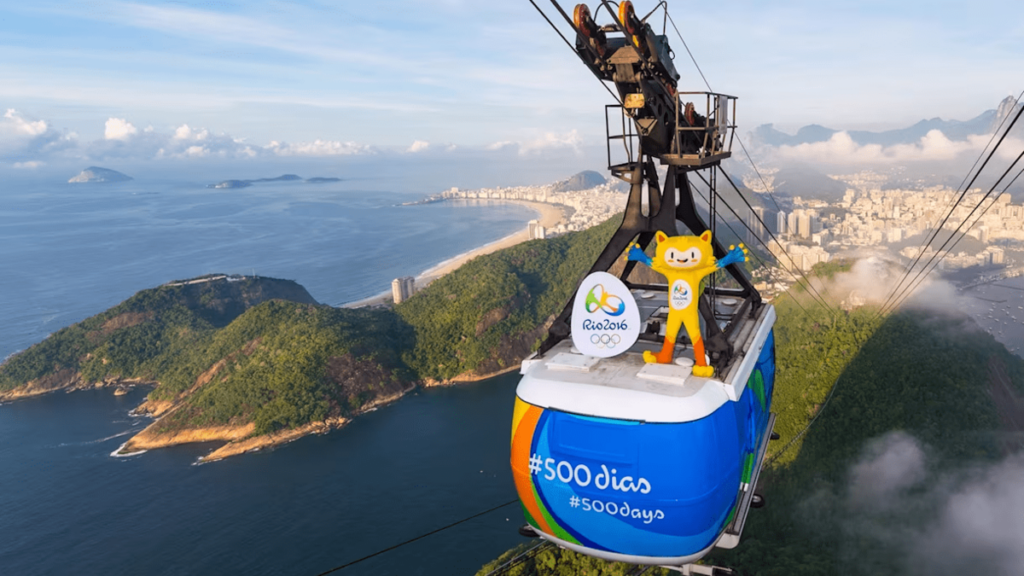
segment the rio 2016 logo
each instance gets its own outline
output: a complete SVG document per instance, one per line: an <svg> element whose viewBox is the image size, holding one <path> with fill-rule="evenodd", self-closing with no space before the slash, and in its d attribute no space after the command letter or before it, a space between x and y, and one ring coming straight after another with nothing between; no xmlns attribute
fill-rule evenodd
<svg viewBox="0 0 1024 576"><path fill-rule="evenodd" d="M594 272L586 277L581 283L574 297L573 304L571 326L572 342L576 353L602 358L610 358L628 349L636 342L641 324L637 305L628 287L617 277L606 272Z"/></svg>
<svg viewBox="0 0 1024 576"><path fill-rule="evenodd" d="M678 278L672 285L670 300L670 304L673 309L684 309L689 307L693 300L691 289L688 283Z"/></svg>
<svg viewBox="0 0 1024 576"><path fill-rule="evenodd" d="M596 284L589 292L586 297L585 308L587 312L592 314L600 310L611 316L619 316L625 311L626 307L622 298L606 291L602 284Z"/></svg>

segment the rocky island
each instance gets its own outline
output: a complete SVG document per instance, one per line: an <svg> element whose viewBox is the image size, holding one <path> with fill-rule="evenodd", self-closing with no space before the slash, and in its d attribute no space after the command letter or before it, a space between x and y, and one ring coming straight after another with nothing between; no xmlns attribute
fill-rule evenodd
<svg viewBox="0 0 1024 576"><path fill-rule="evenodd" d="M120 182L133 180L133 178L115 170L94 166L87 168L77 175L68 180L69 183L99 183Z"/></svg>

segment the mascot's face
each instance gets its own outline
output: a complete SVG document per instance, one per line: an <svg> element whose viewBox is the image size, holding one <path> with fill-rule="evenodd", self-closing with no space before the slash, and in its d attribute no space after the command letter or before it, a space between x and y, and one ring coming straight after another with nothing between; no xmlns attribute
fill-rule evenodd
<svg viewBox="0 0 1024 576"><path fill-rule="evenodd" d="M656 258L662 261L669 267L683 269L696 267L703 264L709 264L712 257L711 236L710 231L705 231L700 237L694 236L681 236L669 237L661 232L656 233L657 246L656 251Z"/></svg>

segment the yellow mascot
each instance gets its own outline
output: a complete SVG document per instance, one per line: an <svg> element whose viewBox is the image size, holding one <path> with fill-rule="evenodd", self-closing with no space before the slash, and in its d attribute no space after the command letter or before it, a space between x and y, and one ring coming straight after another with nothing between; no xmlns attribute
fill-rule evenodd
<svg viewBox="0 0 1024 576"><path fill-rule="evenodd" d="M698 236L679 236L669 237L659 230L655 237L657 242L656 255L653 260L644 253L637 244L632 245L626 259L643 263L666 277L669 285L668 303L669 311L663 347L657 354L645 350L644 358L647 363L672 363L676 338L681 325L685 326L688 335L693 345L695 364L693 374L699 377L712 377L715 369L707 364L699 322L698 305L703 288L703 278L732 263L745 261L747 251L742 244L730 247L730 253L718 261L714 256L710 230Z"/></svg>

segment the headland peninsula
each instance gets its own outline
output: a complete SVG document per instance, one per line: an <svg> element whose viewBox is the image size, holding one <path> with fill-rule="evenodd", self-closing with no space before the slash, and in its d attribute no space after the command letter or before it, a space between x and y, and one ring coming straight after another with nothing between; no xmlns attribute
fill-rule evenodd
<svg viewBox="0 0 1024 576"><path fill-rule="evenodd" d="M59 331L0 364L0 402L54 392L104 387L122 391L135 386L152 386L146 401L134 410L155 420L116 451L119 456L184 443L220 441L225 444L202 458L207 461L268 447L343 426L355 416L398 398L418 386L433 386L482 379L515 367L533 348L618 223L613 219L601 225L551 239L525 242L469 260L408 300L392 307L336 308L317 303L302 286L288 280L218 274L172 282L140 292L115 307Z"/></svg>

